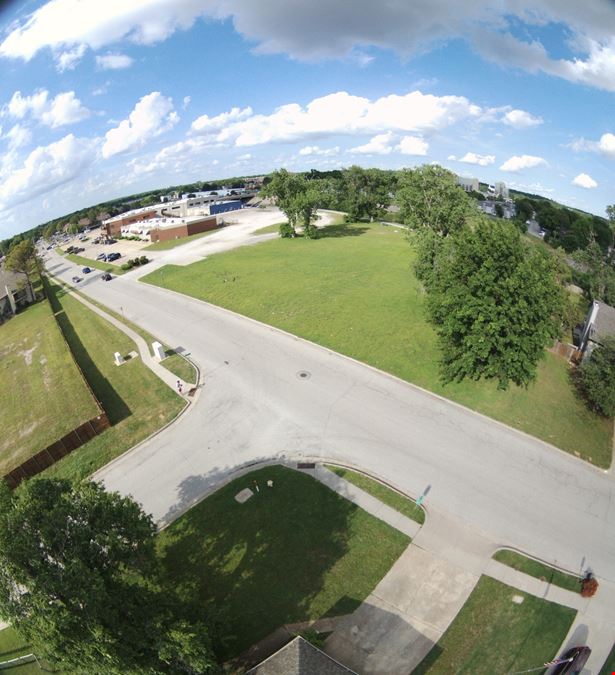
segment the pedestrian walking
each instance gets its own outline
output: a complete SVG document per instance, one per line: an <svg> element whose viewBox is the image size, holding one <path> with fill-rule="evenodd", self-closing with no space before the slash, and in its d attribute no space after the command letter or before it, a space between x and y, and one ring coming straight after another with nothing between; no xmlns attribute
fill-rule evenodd
<svg viewBox="0 0 615 675"><path fill-rule="evenodd" d="M178 380L177 382L177 386L178 392L181 396L182 393L182 389L183 389L181 381Z"/></svg>

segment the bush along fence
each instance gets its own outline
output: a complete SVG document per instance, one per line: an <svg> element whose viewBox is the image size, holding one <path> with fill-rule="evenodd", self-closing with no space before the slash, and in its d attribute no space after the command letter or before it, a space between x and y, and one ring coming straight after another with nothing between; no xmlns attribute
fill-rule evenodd
<svg viewBox="0 0 615 675"><path fill-rule="evenodd" d="M52 311L58 325L66 346L89 393L96 405L98 412L97 416L83 423L61 438L34 455L4 476L5 480L11 488L16 488L23 480L33 477L44 470L107 429L111 426L109 419L101 404L96 397L76 360L60 324L57 320L56 314ZM43 285L46 298L49 303L48 281L43 276Z"/></svg>

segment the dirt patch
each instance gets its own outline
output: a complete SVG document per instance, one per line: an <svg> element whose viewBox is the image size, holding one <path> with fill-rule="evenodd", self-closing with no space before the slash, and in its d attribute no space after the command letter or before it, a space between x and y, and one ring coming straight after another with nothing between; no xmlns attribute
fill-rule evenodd
<svg viewBox="0 0 615 675"><path fill-rule="evenodd" d="M37 349L38 345L38 344L27 350L24 350L17 352L19 355L24 357L25 364L28 366L32 364L32 360L33 360L32 356L33 352Z"/></svg>
<svg viewBox="0 0 615 675"><path fill-rule="evenodd" d="M23 438L27 436L33 432L37 427L38 426L38 422L33 422L32 424L26 427L21 428L19 432L19 438Z"/></svg>

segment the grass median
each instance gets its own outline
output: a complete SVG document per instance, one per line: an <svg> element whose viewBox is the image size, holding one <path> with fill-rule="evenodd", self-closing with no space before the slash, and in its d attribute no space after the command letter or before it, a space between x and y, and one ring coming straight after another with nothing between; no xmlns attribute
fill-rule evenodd
<svg viewBox="0 0 615 675"><path fill-rule="evenodd" d="M439 376L440 351L436 335L426 316L424 291L412 271L415 252L399 228L368 224L346 225L329 225L318 240L277 239L219 254L187 266L166 266L145 276L141 280L205 300L286 330L386 371L582 457L601 467L608 467L611 461L613 421L592 414L574 393L569 381L569 368L564 360L547 351L539 364L537 379L526 388L513 385L506 391L498 390L496 382L472 381L443 385Z"/></svg>
<svg viewBox="0 0 615 675"><path fill-rule="evenodd" d="M4 662L33 653L31 647L20 636L13 628L10 627L0 630L0 662ZM4 669L7 675L36 675L46 672L59 672L57 671L52 671L47 664L43 661L44 669L40 667L37 662L32 662L24 664L12 666Z"/></svg>
<svg viewBox="0 0 615 675"><path fill-rule="evenodd" d="M125 270L122 270L120 266L114 264L99 260L88 258L74 254L66 253L60 249L55 250L62 255L68 260L82 266L100 270L101 271L112 273L116 275L121 275L125 273Z"/></svg>
<svg viewBox="0 0 615 675"><path fill-rule="evenodd" d="M137 349L133 342L123 333L86 307L57 284L49 283L49 291L51 300L67 340L87 380L109 417L113 426L46 470L45 474L75 479L84 478L130 448L173 419L185 405L184 401L137 358L131 359L119 367L114 364L114 352L119 352L125 356Z"/></svg>
<svg viewBox="0 0 615 675"><path fill-rule="evenodd" d="M81 424L99 414L96 403L79 371L63 338L48 302L43 300L24 309L15 317L0 326L0 407L2 422L2 433L0 437L0 475L4 475L33 455L59 439Z"/></svg>
<svg viewBox="0 0 615 675"><path fill-rule="evenodd" d="M527 557L512 550L503 549L498 551L493 555L493 559L506 565L514 569L559 587L573 592L580 593L581 589L581 581L579 577L565 573L541 562Z"/></svg>
<svg viewBox="0 0 615 675"><path fill-rule="evenodd" d="M435 646L414 671L412 675L447 675L451 673L473 675L492 675L496 673L508 673L523 672L533 668L539 671L541 666L555 657L576 615L575 610L526 594L488 577L482 577L453 622Z"/></svg>
<svg viewBox="0 0 615 675"><path fill-rule="evenodd" d="M425 520L425 513L414 501L398 492L375 480L363 474L344 468L331 465L325 465L328 469L345 480L371 495L383 503L398 511L403 515L420 524L423 524Z"/></svg>
<svg viewBox="0 0 615 675"><path fill-rule="evenodd" d="M222 623L225 639L219 650L223 659L231 658L286 623L350 613L365 599L410 542L407 537L357 507L311 477L280 466L270 466L236 479L194 507L159 535L159 552L167 583L192 605L196 616L214 615ZM234 496L245 487L252 488L255 494L242 505L235 501ZM273 480L273 487L267 487L267 480ZM255 491L255 480L260 490Z"/></svg>

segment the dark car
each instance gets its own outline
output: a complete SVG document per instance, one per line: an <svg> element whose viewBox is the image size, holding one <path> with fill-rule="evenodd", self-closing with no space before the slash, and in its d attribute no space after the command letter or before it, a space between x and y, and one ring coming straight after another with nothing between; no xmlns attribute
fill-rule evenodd
<svg viewBox="0 0 615 675"><path fill-rule="evenodd" d="M92 271L91 268L87 267L85 267L82 269L82 273L85 274L87 274L91 272Z"/></svg>
<svg viewBox="0 0 615 675"><path fill-rule="evenodd" d="M110 262L114 261L120 258L122 254L115 252L107 255L107 261Z"/></svg>
<svg viewBox="0 0 615 675"><path fill-rule="evenodd" d="M77 276L73 276L72 278L72 282L75 283L79 283L81 280L81 278Z"/></svg>
<svg viewBox="0 0 615 675"><path fill-rule="evenodd" d="M591 653L591 649L587 646L578 646L572 648L565 653L560 659L562 662L555 666L551 673L553 675L579 675L582 671Z"/></svg>
<svg viewBox="0 0 615 675"><path fill-rule="evenodd" d="M107 256L106 255L105 253L101 253L97 255L96 260L99 260L106 261Z"/></svg>
<svg viewBox="0 0 615 675"><path fill-rule="evenodd" d="M111 274L109 273L105 273L102 275L102 279L105 281L109 281L113 278Z"/></svg>

